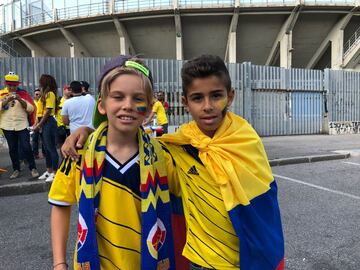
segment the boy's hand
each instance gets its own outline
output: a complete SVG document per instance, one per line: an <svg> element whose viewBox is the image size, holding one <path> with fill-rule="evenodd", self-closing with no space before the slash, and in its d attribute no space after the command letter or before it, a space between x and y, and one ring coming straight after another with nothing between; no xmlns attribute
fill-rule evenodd
<svg viewBox="0 0 360 270"><path fill-rule="evenodd" d="M80 127L66 139L62 147L61 146L61 151L64 157L69 157L73 160L79 161L78 160L80 156L76 150L82 148L86 141L88 137L93 131L94 130L88 127Z"/></svg>

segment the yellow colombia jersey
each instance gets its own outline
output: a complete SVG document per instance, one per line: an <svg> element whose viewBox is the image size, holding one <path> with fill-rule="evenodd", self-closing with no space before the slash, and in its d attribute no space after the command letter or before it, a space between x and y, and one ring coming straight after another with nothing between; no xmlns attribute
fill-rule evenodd
<svg viewBox="0 0 360 270"><path fill-rule="evenodd" d="M176 186L177 181L169 182L170 192L174 193L178 196L181 195L183 204L187 230L187 235L186 244L182 254L192 262L207 268L215 269L228 270L239 269L239 240L235 232L225 207L219 187L216 183L210 176L198 157L197 153L197 149L189 145L181 146L166 144L166 148L169 150L173 157L175 164L172 169L168 168L169 172L168 174L169 180L173 172L171 170L176 170L177 176L180 180L181 193L177 191L180 188Z"/></svg>
<svg viewBox="0 0 360 270"><path fill-rule="evenodd" d="M157 124L159 125L163 125L168 123L168 121L165 110L161 102L160 101L156 101L153 106L152 111L156 113L157 119Z"/></svg>
<svg viewBox="0 0 360 270"><path fill-rule="evenodd" d="M55 115L56 105L56 97L54 93L52 92L48 92L46 95L45 104L45 108L47 109L51 108L52 109L50 115L50 116L54 116ZM44 112L46 111L44 110L43 110Z"/></svg>
<svg viewBox="0 0 360 270"><path fill-rule="evenodd" d="M64 124L62 120L62 116L61 114L62 110L65 100L65 99L63 96L60 100L58 107L57 114L57 125L58 127L63 126L64 126ZM69 128L68 126L65 127Z"/></svg>
<svg viewBox="0 0 360 270"><path fill-rule="evenodd" d="M100 201L96 225L97 241L99 250L101 269L109 269L138 270L140 263L141 229L141 209L140 186L140 170L138 162L139 156L137 154L123 164L119 163L107 152L103 172L103 179L100 194ZM60 206L64 206L76 204L79 200L80 165L68 159L64 159L56 175L49 194L49 203ZM74 263L74 269L76 269L76 252L75 250Z"/></svg>
<svg viewBox="0 0 360 270"><path fill-rule="evenodd" d="M37 111L36 112L36 116L37 118L42 117L43 117L43 103L40 98L39 100L35 101L34 102L36 106Z"/></svg>

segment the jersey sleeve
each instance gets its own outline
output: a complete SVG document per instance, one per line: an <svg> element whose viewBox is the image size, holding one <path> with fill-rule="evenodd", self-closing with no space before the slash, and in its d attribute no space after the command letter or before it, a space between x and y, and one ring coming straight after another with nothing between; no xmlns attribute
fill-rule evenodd
<svg viewBox="0 0 360 270"><path fill-rule="evenodd" d="M159 101L155 102L152 108L152 112L157 113L157 112L159 108L159 103L158 102Z"/></svg>
<svg viewBox="0 0 360 270"><path fill-rule="evenodd" d="M48 202L53 205L60 206L69 206L77 203L78 199L77 193L79 189L79 181L80 171L77 167L76 161L73 161L69 158L65 158L62 162L56 174L49 193L48 196Z"/></svg>
<svg viewBox="0 0 360 270"><path fill-rule="evenodd" d="M175 161L169 151L164 144L161 143L162 147L164 151L164 155L166 162L167 173L168 179L169 190L171 194L177 197L181 197L181 190L178 176L176 168L176 164Z"/></svg>

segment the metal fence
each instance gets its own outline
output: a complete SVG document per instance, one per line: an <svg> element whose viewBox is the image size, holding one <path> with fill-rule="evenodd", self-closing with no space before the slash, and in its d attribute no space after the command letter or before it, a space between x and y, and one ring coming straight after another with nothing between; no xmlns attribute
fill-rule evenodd
<svg viewBox="0 0 360 270"><path fill-rule="evenodd" d="M325 88L328 93L327 100L329 115L329 121L332 122L357 121L360 121L360 72L340 71L328 70L328 68L325 72Z"/></svg>
<svg viewBox="0 0 360 270"><path fill-rule="evenodd" d="M261 136L303 134L316 134L321 132L323 115L328 98L329 121L360 121L360 73L352 72L327 70L323 71L316 70L294 69L254 65L248 63L240 64L227 64L236 94L231 110L247 119ZM0 58L0 74L5 74L11 71L18 72L22 81L22 87L31 93L38 85L38 80L41 74L45 73L53 75L56 79L59 86L59 94L62 86L74 80L85 80L90 83L92 93L95 92L97 75L108 58ZM146 59L146 63L152 71L154 80L154 91L163 90L170 105L169 124L177 125L191 120L191 116L185 111L181 103L182 85L180 73L183 62L174 60L152 59Z"/></svg>

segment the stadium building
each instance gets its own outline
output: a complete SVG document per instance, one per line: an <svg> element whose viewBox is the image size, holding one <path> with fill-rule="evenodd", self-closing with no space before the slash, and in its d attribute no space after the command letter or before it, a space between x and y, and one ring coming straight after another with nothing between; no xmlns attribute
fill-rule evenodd
<svg viewBox="0 0 360 270"><path fill-rule="evenodd" d="M13 0L0 3L0 47L2 56L27 56L38 57L43 56L66 57L106 57L129 53L148 58L184 60L204 53L217 54L230 63L249 62L259 65L266 65L286 67L321 69L327 68L360 70L360 0L103 0Z"/></svg>

